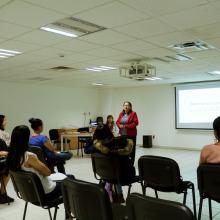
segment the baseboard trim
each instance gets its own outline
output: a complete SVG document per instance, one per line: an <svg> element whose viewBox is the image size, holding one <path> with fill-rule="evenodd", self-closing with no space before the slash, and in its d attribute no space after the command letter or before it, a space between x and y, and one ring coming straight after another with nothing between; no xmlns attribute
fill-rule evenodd
<svg viewBox="0 0 220 220"><path fill-rule="evenodd" d="M166 149L181 150L196 151L201 151L201 149L194 147L181 147L167 146L163 146L153 145L152 149L153 148ZM142 145L138 145L141 147L142 147Z"/></svg>

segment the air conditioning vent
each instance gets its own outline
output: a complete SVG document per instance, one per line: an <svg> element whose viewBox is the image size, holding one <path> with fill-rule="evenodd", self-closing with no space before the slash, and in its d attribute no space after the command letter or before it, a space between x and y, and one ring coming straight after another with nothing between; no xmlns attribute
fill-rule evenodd
<svg viewBox="0 0 220 220"><path fill-rule="evenodd" d="M202 41L198 40L199 41L192 41L184 43L180 43L168 46L170 48L177 51L186 52L203 51L203 50L214 49L214 47L213 46L206 43Z"/></svg>

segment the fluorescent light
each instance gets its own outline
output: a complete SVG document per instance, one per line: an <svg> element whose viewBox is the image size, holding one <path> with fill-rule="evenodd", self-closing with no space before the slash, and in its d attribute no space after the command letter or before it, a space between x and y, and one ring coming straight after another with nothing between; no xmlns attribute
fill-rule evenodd
<svg viewBox="0 0 220 220"><path fill-rule="evenodd" d="M220 71L216 70L214 71L207 72L210 74L213 75L219 75L220 73Z"/></svg>
<svg viewBox="0 0 220 220"><path fill-rule="evenodd" d="M0 58L7 58L9 57L5 56L0 55Z"/></svg>
<svg viewBox="0 0 220 220"><path fill-rule="evenodd" d="M159 77L155 77L154 76L150 77L145 77L145 80L151 80L152 81L157 80L161 80L163 79Z"/></svg>
<svg viewBox="0 0 220 220"><path fill-rule="evenodd" d="M117 68L104 66L99 66L97 67L86 68L86 70L95 71L99 72L103 71L107 71L112 70Z"/></svg>
<svg viewBox="0 0 220 220"><path fill-rule="evenodd" d="M92 83L93 86L103 86L103 84L101 83Z"/></svg>
<svg viewBox="0 0 220 220"><path fill-rule="evenodd" d="M0 52L0 55L7 56L15 56L15 54L12 54Z"/></svg>
<svg viewBox="0 0 220 220"><path fill-rule="evenodd" d="M111 70L116 69L115 67L102 66L99 67Z"/></svg>
<svg viewBox="0 0 220 220"><path fill-rule="evenodd" d="M101 70L99 70L91 68L86 68L86 70L98 72L101 72Z"/></svg>
<svg viewBox="0 0 220 220"><path fill-rule="evenodd" d="M5 53L3 52L14 54L20 54L22 53L18 51L8 50L4 49L0 49L0 53L1 52Z"/></svg>
<svg viewBox="0 0 220 220"><path fill-rule="evenodd" d="M55 28L45 27L41 27L40 29L50 32L56 33L62 35L70 37L77 37L77 35L66 31L64 30L60 30Z"/></svg>

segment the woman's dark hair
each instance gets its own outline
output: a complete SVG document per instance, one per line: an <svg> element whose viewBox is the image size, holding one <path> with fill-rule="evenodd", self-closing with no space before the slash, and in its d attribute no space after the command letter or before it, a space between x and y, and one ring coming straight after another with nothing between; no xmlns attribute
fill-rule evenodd
<svg viewBox="0 0 220 220"><path fill-rule="evenodd" d="M130 109L128 113L131 113L132 111L132 103L128 101L126 101L123 103L123 107L126 103L129 105ZM123 111L124 113L124 110Z"/></svg>
<svg viewBox="0 0 220 220"><path fill-rule="evenodd" d="M0 130L4 130L3 121L4 123L5 116L6 115L0 115Z"/></svg>
<svg viewBox="0 0 220 220"><path fill-rule="evenodd" d="M109 118L115 119L114 118L112 115L108 115L107 117L106 124L107 125L109 126L109 121L108 123ZM114 121L112 121L110 126L113 126L114 125Z"/></svg>
<svg viewBox="0 0 220 220"><path fill-rule="evenodd" d="M220 116L216 118L213 122L213 128L216 133L216 137L219 141L220 139Z"/></svg>
<svg viewBox="0 0 220 220"><path fill-rule="evenodd" d="M24 155L27 150L28 150L29 146L30 129L26 126L25 125L21 125L15 127L12 132L11 139L8 156L7 157L7 165L10 170L15 171L19 170L21 169L21 165L24 161Z"/></svg>
<svg viewBox="0 0 220 220"><path fill-rule="evenodd" d="M34 130L36 130L43 125L43 123L41 119L35 118L31 118L30 120L29 118L30 125L31 123L31 128Z"/></svg>

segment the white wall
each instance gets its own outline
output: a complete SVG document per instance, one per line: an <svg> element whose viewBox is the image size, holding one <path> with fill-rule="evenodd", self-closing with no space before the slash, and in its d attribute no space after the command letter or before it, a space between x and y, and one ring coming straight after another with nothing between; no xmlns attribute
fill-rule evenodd
<svg viewBox="0 0 220 220"><path fill-rule="evenodd" d="M5 114L8 118L8 123L7 130L11 132L14 126L21 124L29 125L28 120L31 117L36 117L40 118L44 121L45 133L47 133L49 128L54 128L68 126L77 126L79 127L84 125L84 117L83 112L92 112L91 117L96 118L98 110L99 93L97 89L77 88L67 88L47 86L30 85L15 83L0 83L0 114ZM88 121L86 125L88 125Z"/></svg>
<svg viewBox="0 0 220 220"><path fill-rule="evenodd" d="M139 87L132 88L110 89L103 89L101 95L103 116L104 114L105 118L107 114L112 113L116 119L119 113L122 109L122 105L125 100L131 101L133 105L133 110L137 112L139 118L140 124L138 127L138 143L141 144L143 135L150 134L155 135L155 139L153 140L153 144L159 146L177 147L186 148L200 148L206 144L213 142L213 138L212 131L186 130L175 130L175 99L174 88L169 85L161 86Z"/></svg>
<svg viewBox="0 0 220 220"><path fill-rule="evenodd" d="M175 107L174 88L170 86L158 86L115 89L77 88L67 88L48 86L29 85L16 83L0 83L0 98L1 102L0 109L0 114L6 114L8 118L8 123L7 130L11 131L14 126L21 124L25 124L29 125L28 120L31 117L40 117L45 123L45 134L51 128L70 126L83 126L84 122L84 117L83 112L92 112L92 119L99 115L106 117L109 114L114 114L115 120L122 109L123 100L130 100L133 104L133 109L137 112L140 123L138 127L138 143L142 144L142 135L147 134L155 135L153 145L175 147L199 148L208 143L213 142L213 136L211 131L185 130L175 130Z"/></svg>

